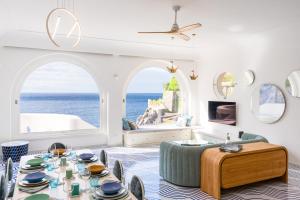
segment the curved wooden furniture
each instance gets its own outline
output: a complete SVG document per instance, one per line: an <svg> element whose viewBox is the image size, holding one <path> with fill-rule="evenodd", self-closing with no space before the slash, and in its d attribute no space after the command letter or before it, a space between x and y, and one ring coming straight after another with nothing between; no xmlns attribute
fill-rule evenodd
<svg viewBox="0 0 300 200"><path fill-rule="evenodd" d="M287 183L288 179L288 172L287 168L288 164L288 153L286 148L282 146L261 142L253 143L243 144L243 150L237 153L228 153L222 152L217 148L211 148L207 149L202 153L201 160L201 190L211 195L217 199L221 199L221 188L225 189L243 185L256 182L274 178L281 177L281 180Z"/></svg>

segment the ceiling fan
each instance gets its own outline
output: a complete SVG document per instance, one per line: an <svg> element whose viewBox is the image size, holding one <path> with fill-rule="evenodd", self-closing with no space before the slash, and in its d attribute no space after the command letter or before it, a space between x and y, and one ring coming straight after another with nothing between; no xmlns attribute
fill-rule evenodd
<svg viewBox="0 0 300 200"><path fill-rule="evenodd" d="M202 26L200 23L197 23L181 27L180 28L177 22L177 13L180 9L181 8L179 5L175 5L174 7L173 5L173 9L175 13L175 18L174 23L172 26L170 31L154 32L137 32L140 34L167 34L172 36L173 37L175 36L186 41L190 40L190 38L188 35L184 34L185 32L193 30Z"/></svg>

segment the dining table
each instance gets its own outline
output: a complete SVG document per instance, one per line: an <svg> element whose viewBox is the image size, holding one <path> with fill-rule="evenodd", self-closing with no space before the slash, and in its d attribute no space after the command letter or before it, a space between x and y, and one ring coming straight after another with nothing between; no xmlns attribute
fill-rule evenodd
<svg viewBox="0 0 300 200"><path fill-rule="evenodd" d="M87 191L81 192L80 195L74 197L64 190L65 185L63 184L65 180L65 175L66 167L62 167L58 164L56 169L54 169L55 173L59 174L59 180L60 184L58 184L57 188L51 188L50 185L46 188L35 193L36 194L48 194L51 200L94 200L93 194L93 190L91 189ZM32 195L32 194L19 190L18 185L19 181L22 181L27 174L21 171L21 166L26 165L27 161L31 159L36 158L39 154L34 155L27 155L21 157L19 170L17 175L15 187L14 191L13 200L22 200ZM89 184L79 176L79 173L74 173L71 182L74 183L79 183L81 189L89 185ZM106 181L119 181L115 175L111 171L107 176L99 177L98 185ZM83 149L75 151L77 156L83 153L92 153L91 149ZM129 190L127 197L123 198L125 200L138 200ZM67 167L72 169L76 169L75 162L67 161L68 165ZM92 163L86 163L84 166L88 168L90 165L97 164L102 164L99 158L96 162ZM43 172L48 173L47 168L45 168ZM59 163L59 159L57 162Z"/></svg>

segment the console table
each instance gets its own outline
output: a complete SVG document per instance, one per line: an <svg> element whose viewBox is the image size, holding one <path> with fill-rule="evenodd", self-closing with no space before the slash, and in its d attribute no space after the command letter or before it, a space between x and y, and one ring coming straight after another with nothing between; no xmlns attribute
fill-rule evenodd
<svg viewBox="0 0 300 200"><path fill-rule="evenodd" d="M243 144L243 149L237 153L220 152L219 148L211 148L207 149L202 153L201 160L201 190L211 195L217 199L221 199L221 188L227 189L230 188L256 182L279 177L283 181L287 183L288 179L288 153L286 148L282 146L261 142L253 143Z"/></svg>

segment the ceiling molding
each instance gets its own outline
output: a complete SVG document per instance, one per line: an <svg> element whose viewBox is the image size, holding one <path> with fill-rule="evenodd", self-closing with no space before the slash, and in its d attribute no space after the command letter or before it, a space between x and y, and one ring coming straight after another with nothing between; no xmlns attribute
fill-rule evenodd
<svg viewBox="0 0 300 200"><path fill-rule="evenodd" d="M80 44L75 48L65 48L61 47L59 48L53 45L49 40L46 33L33 32L23 31L12 31L7 33L2 37L1 44L4 47L11 47L20 48L35 49L56 51L75 52L81 53L100 54L118 55L139 57L154 58L168 59L172 56L172 59L183 60L195 60L197 57L196 53L195 48L179 46L172 46L159 44L136 42L132 42L120 40L116 40L100 38L87 37L83 37Z"/></svg>

